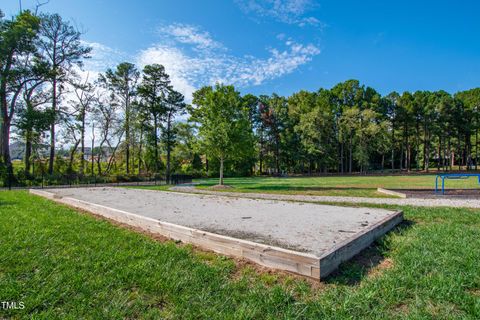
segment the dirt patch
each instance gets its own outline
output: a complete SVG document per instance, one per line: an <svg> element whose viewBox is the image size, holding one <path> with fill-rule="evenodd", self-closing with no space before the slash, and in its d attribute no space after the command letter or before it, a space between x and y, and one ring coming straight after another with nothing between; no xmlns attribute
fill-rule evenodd
<svg viewBox="0 0 480 320"><path fill-rule="evenodd" d="M387 270L393 267L395 262L390 258L386 258L380 250L377 244L374 244L362 251L347 262L345 263L338 269L329 275L327 282L334 283L339 283L347 285L356 285L362 281L365 277L377 277L382 275Z"/></svg>
<svg viewBox="0 0 480 320"><path fill-rule="evenodd" d="M371 277L376 277L380 275L385 271L392 268L394 265L393 261L389 258L387 258L380 261L378 261L376 267L373 263L372 266L372 267L368 273L368 276Z"/></svg>
<svg viewBox="0 0 480 320"><path fill-rule="evenodd" d="M397 314L399 313L405 315L409 313L409 308L407 304L401 303L396 305L395 305L393 309L395 311L392 313Z"/></svg>
<svg viewBox="0 0 480 320"><path fill-rule="evenodd" d="M468 289L467 292L474 296L479 297L480 297L480 288L474 288L472 289Z"/></svg>

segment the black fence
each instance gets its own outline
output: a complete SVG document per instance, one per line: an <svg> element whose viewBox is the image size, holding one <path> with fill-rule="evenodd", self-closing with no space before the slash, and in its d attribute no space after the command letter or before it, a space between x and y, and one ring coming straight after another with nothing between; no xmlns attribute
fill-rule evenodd
<svg viewBox="0 0 480 320"><path fill-rule="evenodd" d="M3 184L0 188L11 190L12 189L41 188L57 188L80 187L111 186L141 186L164 185L175 185L188 183L192 183L192 175L174 174L168 178L164 176L155 174L149 175L104 175L98 176L96 175L90 176L74 174L58 174L52 175L30 176L27 177L23 176L10 174L2 178Z"/></svg>

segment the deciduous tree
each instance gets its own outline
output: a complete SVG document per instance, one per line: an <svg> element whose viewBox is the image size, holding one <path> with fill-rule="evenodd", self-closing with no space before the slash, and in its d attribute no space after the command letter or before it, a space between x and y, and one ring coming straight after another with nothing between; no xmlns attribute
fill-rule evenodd
<svg viewBox="0 0 480 320"><path fill-rule="evenodd" d="M137 92L137 84L140 74L134 64L126 62L123 62L117 66L115 70L108 69L105 74L100 76L100 81L106 85L119 99L124 112L124 119L123 123L125 136L125 157L126 173L130 174L130 151L132 142L131 139L132 134L131 130L132 124L132 111L131 109L133 100Z"/></svg>
<svg viewBox="0 0 480 320"><path fill-rule="evenodd" d="M191 119L199 124L198 132L202 143L209 156L217 157L220 162L220 169L219 184L223 185L224 164L226 159L232 159L244 157L246 155L252 153L252 134L247 111L241 104L241 97L238 91L232 86L218 85L214 87L204 87L194 93L193 103L197 107L190 110L192 118Z"/></svg>
<svg viewBox="0 0 480 320"><path fill-rule="evenodd" d="M25 74L31 72L21 59L28 55L36 52L35 41L40 24L39 18L33 15L28 11L24 11L17 16L12 20L7 20L3 18L3 13L0 12L0 113L1 117L0 130L0 155L9 173L13 172L10 156L10 130L12 119L14 115L17 100L25 83L31 80L29 76L25 77Z"/></svg>
<svg viewBox="0 0 480 320"><path fill-rule="evenodd" d="M79 67L83 64L83 59L87 58L91 48L83 44L80 39L81 34L70 22L66 21L58 14L41 14L40 39L37 46L38 46L43 57L48 63L51 70L49 80L51 84L52 92L51 99L52 97L51 107L54 118L51 124L50 133L50 153L48 171L52 175L54 168L56 130L55 130L59 100L62 89L71 76L75 73L75 67Z"/></svg>

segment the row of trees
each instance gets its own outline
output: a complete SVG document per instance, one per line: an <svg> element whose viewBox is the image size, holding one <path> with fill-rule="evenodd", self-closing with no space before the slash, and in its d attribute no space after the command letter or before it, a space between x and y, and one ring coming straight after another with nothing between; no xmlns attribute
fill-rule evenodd
<svg viewBox="0 0 480 320"><path fill-rule="evenodd" d="M253 168L258 173L282 174L287 173L324 173L328 172L347 173L389 169L410 171L415 170L429 171L433 166L438 170L467 169L478 169L478 143L480 96L480 88L451 94L444 91L431 92L427 91L407 92L400 94L393 92L383 97L372 88L362 85L355 79L338 84L329 90L321 89L316 92L301 91L288 97L273 95L256 97L252 95L241 96L230 86L205 87L195 93L191 120L199 124L199 140L204 146L203 153L214 158L220 159L220 168L224 167L223 160L229 158L232 171L238 173L239 168Z"/></svg>
<svg viewBox="0 0 480 320"><path fill-rule="evenodd" d="M221 183L224 173L235 175L300 173L305 174L332 172L347 173L389 169L396 170L450 170L457 166L477 169L480 89L473 89L452 95L443 91L432 92L424 91L398 93L393 92L385 96L353 79L330 88L311 92L302 90L287 97L276 95L241 95L233 86L217 85L204 87L193 93L193 105L187 106L182 95L173 88L164 67L159 64L147 65L141 71L132 63L124 62L93 79L80 69L92 50L80 40L81 33L57 14L39 14L26 11L9 20L2 18L0 22L0 106L1 110L0 153L3 163L9 172L13 171L9 148L12 136L24 143L24 172L30 176L39 170L85 174L113 174L163 173L168 177L171 173L220 174ZM180 122L175 119L188 111L190 117ZM91 151L88 158L86 150L89 143ZM41 152L46 145L49 152Z"/></svg>
<svg viewBox="0 0 480 320"><path fill-rule="evenodd" d="M50 15L45 14L37 15L25 10L12 20L5 20L1 11L0 30L0 38L1 42L0 53L0 107L1 111L0 154L8 171L12 172L12 168L9 150L11 127L16 115L20 117L18 126L19 132L26 136L27 155L31 154L31 148L34 137L34 131L45 131L48 127L50 138L50 153L48 169L52 174L55 156L56 126L61 114L59 103L65 87L75 75L75 67L81 67L83 57L87 58L91 49L83 45L80 40L80 33L56 14ZM49 104L48 108L39 111L36 106Z"/></svg>
<svg viewBox="0 0 480 320"><path fill-rule="evenodd" d="M32 163L40 163L40 169L50 174L61 171L98 174L117 173L123 170L128 175L145 171L158 172L162 169L161 150L166 152L165 160L166 164L165 173L169 178L171 170L171 155L179 125L175 124L175 117L184 113L186 108L183 95L175 91L163 66L158 64L146 65L141 73L134 64L126 62L99 75L97 79L92 79L81 70L84 59L88 59L91 49L80 40L81 33L57 14L34 14L26 10L11 20L1 18L0 23L0 84L1 112L0 152L3 164L9 173L14 172L10 155L11 132L14 138L24 142L24 171L27 176L35 173ZM91 167L87 166L86 150L88 137L92 139L91 150ZM47 144L49 149L48 156L41 151ZM56 146L61 141L61 147Z"/></svg>

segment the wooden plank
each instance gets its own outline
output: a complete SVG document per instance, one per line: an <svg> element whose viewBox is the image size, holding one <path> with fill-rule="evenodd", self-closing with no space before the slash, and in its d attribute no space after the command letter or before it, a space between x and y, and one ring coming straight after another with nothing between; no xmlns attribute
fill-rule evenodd
<svg viewBox="0 0 480 320"><path fill-rule="evenodd" d="M403 221L403 214L401 211L397 211L381 220L342 242L320 256L320 277L322 278L326 276L336 269L341 263L348 260L366 248L378 238L390 230L398 224Z"/></svg>
<svg viewBox="0 0 480 320"><path fill-rule="evenodd" d="M383 193L384 194L396 196L402 198L407 198L407 195L404 193L399 192L387 189L381 188L377 188L377 192Z"/></svg>

